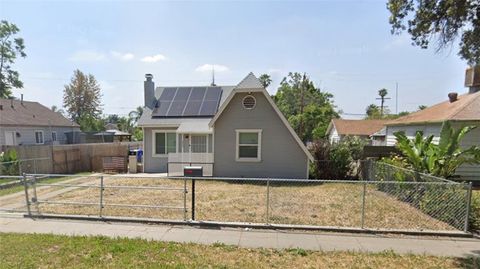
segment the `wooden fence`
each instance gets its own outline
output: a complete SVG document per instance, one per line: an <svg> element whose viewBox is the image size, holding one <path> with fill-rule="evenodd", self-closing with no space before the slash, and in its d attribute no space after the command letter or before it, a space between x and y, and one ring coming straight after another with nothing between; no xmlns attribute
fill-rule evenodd
<svg viewBox="0 0 480 269"><path fill-rule="evenodd" d="M11 149L17 150L18 159L27 161L22 161L21 168L22 172L31 173L49 173L66 174L82 172L101 172L104 170L103 163L103 157L121 157L127 159L129 148L136 148L141 147L142 142L117 142L113 143L99 143L83 144L61 145L39 145L17 146L0 146L0 151L5 151Z"/></svg>

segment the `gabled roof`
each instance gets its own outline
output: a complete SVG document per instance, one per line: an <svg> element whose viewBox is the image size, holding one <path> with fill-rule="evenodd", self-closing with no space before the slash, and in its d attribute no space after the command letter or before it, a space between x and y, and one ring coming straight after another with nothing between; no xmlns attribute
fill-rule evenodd
<svg viewBox="0 0 480 269"><path fill-rule="evenodd" d="M64 127L79 127L79 125L69 120L59 113L53 111L37 102L4 99L0 99L0 126L10 125L11 126L41 126Z"/></svg>
<svg viewBox="0 0 480 269"><path fill-rule="evenodd" d="M327 130L327 135L334 126L336 130L339 135L356 135L369 136L381 130L384 126L390 120L356 120L336 119L332 119Z"/></svg>
<svg viewBox="0 0 480 269"><path fill-rule="evenodd" d="M477 93L466 94L458 96L457 100L453 102L447 101L437 104L420 111L402 117L388 123L385 125L407 125L423 123L440 123L446 121L480 121L480 92L475 92Z"/></svg>
<svg viewBox="0 0 480 269"><path fill-rule="evenodd" d="M278 108L266 90L255 76L253 73L249 73L233 90L226 99L223 103L218 110L216 114L211 120L209 124L210 128L214 126L215 122L230 103L236 93L247 92L258 92L263 93L265 97L278 115L285 126L294 138L297 143L307 156L308 159L313 162L314 158L303 143L296 133L290 125L282 113Z"/></svg>

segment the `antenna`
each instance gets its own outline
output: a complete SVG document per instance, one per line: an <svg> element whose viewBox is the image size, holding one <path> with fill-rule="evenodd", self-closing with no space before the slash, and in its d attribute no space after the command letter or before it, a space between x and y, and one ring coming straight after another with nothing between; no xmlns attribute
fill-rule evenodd
<svg viewBox="0 0 480 269"><path fill-rule="evenodd" d="M215 81L215 74L214 65L212 65L212 81L211 86L216 86Z"/></svg>

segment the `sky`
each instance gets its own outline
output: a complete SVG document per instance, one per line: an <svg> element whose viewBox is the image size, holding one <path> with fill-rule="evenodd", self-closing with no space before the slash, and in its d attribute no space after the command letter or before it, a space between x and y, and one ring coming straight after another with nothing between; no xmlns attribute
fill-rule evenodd
<svg viewBox="0 0 480 269"><path fill-rule="evenodd" d="M37 101L49 107L53 105L61 108L64 85L69 83L75 69L95 75L101 86L103 113L124 115L143 104L143 83L146 73L153 74L156 86L176 85L182 86L211 84L211 69L214 64L217 85L237 85L250 71L257 75L269 73L274 81L267 91L275 93L281 80L290 72L306 72L317 87L334 95L334 102L345 118L360 118L369 104L379 104L377 93L380 88L388 88L390 100L386 103L392 112L416 110L419 105L430 105L446 100L449 92L467 93L463 85L466 63L457 57L457 46L438 53L434 48L424 50L412 46L408 35L391 35L388 21L389 15L385 1L211 1L207 2L123 1L12 1L0 0L0 19L16 24L21 30L19 35L25 39L27 57L18 59L13 68L19 71L25 88L13 91L16 97L23 93L26 100ZM394 93L398 82L398 100Z"/></svg>

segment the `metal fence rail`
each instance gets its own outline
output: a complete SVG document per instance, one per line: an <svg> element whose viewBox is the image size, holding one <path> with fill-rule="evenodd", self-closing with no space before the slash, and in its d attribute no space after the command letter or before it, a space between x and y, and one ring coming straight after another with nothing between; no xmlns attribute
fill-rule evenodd
<svg viewBox="0 0 480 269"><path fill-rule="evenodd" d="M471 185L444 180L381 164L374 164L374 170L369 171L370 180L315 180L248 178L229 178L207 177L201 178L132 176L120 175L82 176L38 174L26 175L23 179L27 204L27 212L32 215L74 215L100 218L115 217L128 219L133 218L191 223L196 222L237 223L245 225L261 224L274 226L311 227L335 229L340 228L364 229L382 231L447 232L466 232L468 228L469 203L471 192ZM61 182L49 183L38 182L39 177L46 178L65 177Z"/></svg>

